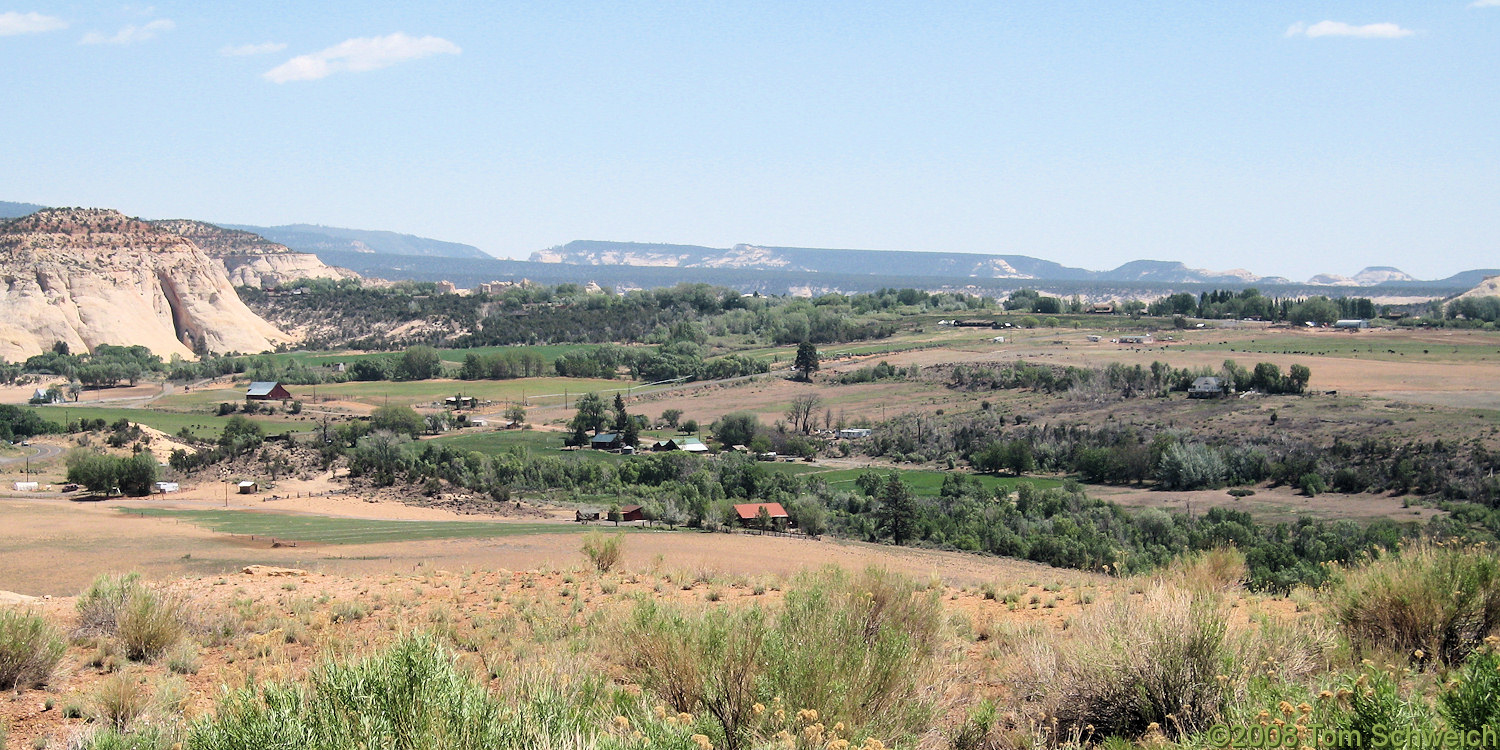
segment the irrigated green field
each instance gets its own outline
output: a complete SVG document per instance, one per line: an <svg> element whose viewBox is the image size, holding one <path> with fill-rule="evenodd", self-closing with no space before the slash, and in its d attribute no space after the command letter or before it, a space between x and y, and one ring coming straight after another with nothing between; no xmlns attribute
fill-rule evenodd
<svg viewBox="0 0 1500 750"><path fill-rule="evenodd" d="M211 439L221 434L227 418L204 413L192 414L173 411L82 406L55 405L34 407L43 418L65 425L69 420L86 419L104 419L108 424L123 419L175 435L186 427L197 437ZM256 415L248 418L268 433L280 433L288 431L300 432L313 430L314 422L286 416L270 416Z"/></svg>
<svg viewBox="0 0 1500 750"><path fill-rule="evenodd" d="M127 508L121 512L142 516L175 518L222 533L302 542L343 545L422 540L490 538L508 536L559 533L578 533L588 529L579 525L556 523L528 523L461 521L393 521L298 515L270 512L227 510L180 510L149 508Z"/></svg>
<svg viewBox="0 0 1500 750"><path fill-rule="evenodd" d="M934 497L939 496L944 479L951 473L932 470L890 469L883 468L822 470L813 465L780 463L772 465L774 470L822 478L833 488L854 491L856 478L867 471L883 474L895 471L917 496ZM967 477L975 478L987 489L992 490L1001 487L1013 492L1017 484L1024 482L1029 483L1039 489L1047 489L1062 486L1062 480L1048 477L1005 477L982 474L966 474Z"/></svg>
<svg viewBox="0 0 1500 750"><path fill-rule="evenodd" d="M1180 350L1220 351L1242 353L1321 356L1392 361L1474 363L1487 362L1500 362L1500 333L1480 331L1439 331L1397 330L1348 332L1331 331L1267 333L1221 341L1200 341L1179 345Z"/></svg>
<svg viewBox="0 0 1500 750"><path fill-rule="evenodd" d="M646 392L650 390L625 379L616 380L543 377L498 381L433 380L400 382L384 381L285 386L293 397L310 404L329 400L350 401L372 406L429 404L459 394L496 402L520 401L524 398L529 405L558 405L567 397L570 403L580 394L590 392L610 394L616 391ZM165 396L154 403L157 408L180 411L208 411L222 402L240 403L243 399L243 388L209 389Z"/></svg>

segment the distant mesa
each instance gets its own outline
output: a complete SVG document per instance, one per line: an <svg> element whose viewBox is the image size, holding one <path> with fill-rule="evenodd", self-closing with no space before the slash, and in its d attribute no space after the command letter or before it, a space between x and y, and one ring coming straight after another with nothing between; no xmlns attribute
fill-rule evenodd
<svg viewBox="0 0 1500 750"><path fill-rule="evenodd" d="M493 257L474 246L387 231L364 230L301 224L266 227L247 225L223 224L224 228L249 232L297 252L308 253L333 252L350 252L425 257L471 259L489 259Z"/></svg>
<svg viewBox="0 0 1500 750"><path fill-rule="evenodd" d="M223 268L191 240L150 223L107 209L49 208L0 224L0 334L0 356L13 361L36 355L62 340L74 351L91 350L102 344L142 345L163 356L193 357L195 349L219 352L261 352L290 339L287 335L253 313L240 299Z"/></svg>
<svg viewBox="0 0 1500 750"><path fill-rule="evenodd" d="M1391 267L1367 267L1352 277L1346 277L1333 274L1319 274L1310 278L1308 283L1315 285L1344 286L1354 286L1359 287L1398 283L1419 283L1418 279L1398 269Z"/></svg>
<svg viewBox="0 0 1500 750"><path fill-rule="evenodd" d="M153 225L192 241L223 268L233 285L258 288L280 287L301 279L359 279L360 275L347 269L327 266L314 254L296 252L285 246L248 231L226 228L198 221L181 219L153 221Z"/></svg>
<svg viewBox="0 0 1500 750"><path fill-rule="evenodd" d="M1500 297L1500 274L1486 278L1473 288L1459 295L1460 298L1479 297Z"/></svg>

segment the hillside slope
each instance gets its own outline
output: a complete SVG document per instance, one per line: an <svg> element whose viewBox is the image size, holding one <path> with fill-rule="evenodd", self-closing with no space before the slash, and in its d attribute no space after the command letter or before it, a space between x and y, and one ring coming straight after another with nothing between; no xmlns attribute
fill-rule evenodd
<svg viewBox="0 0 1500 750"><path fill-rule="evenodd" d="M327 266L315 254L294 252L289 248L248 231L229 229L193 220L162 220L150 222L155 226L191 240L223 267L233 285L263 288L282 286L300 279L358 279L360 275L347 269Z"/></svg>
<svg viewBox="0 0 1500 750"><path fill-rule="evenodd" d="M62 340L74 351L91 350L100 344L143 345L160 355L192 357L194 344L215 352L260 352L289 339L285 334L250 311L239 298L223 270L190 240L109 209L47 209L0 225L0 357L15 361L41 352Z"/></svg>

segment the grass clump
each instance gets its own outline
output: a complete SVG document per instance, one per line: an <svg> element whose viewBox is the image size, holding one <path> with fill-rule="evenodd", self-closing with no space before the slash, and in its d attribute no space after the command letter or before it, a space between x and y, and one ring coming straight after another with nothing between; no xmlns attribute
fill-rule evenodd
<svg viewBox="0 0 1500 750"><path fill-rule="evenodd" d="M127 657L134 661L151 661L165 653L179 642L186 632L184 609L180 601L169 594L143 587L132 593L119 615L116 634Z"/></svg>
<svg viewBox="0 0 1500 750"><path fill-rule="evenodd" d="M635 644L627 662L637 679L679 713L706 712L717 723L725 749L736 750L770 737L763 711L766 705L783 705L846 724L842 736L852 738L859 732L885 737L910 738L921 732L933 716L934 698L923 686L933 677L934 656L941 621L940 591L924 591L906 578L873 569L859 575L830 569L798 578L787 590L783 606L773 612L759 606L696 609L652 601L641 602L620 641Z"/></svg>
<svg viewBox="0 0 1500 750"><path fill-rule="evenodd" d="M583 553L597 570L602 573L611 571L622 559L624 552L624 541L622 533L608 534L597 531L592 531L585 535L581 548Z"/></svg>
<svg viewBox="0 0 1500 750"><path fill-rule="evenodd" d="M1346 572L1330 591L1330 610L1355 648L1366 651L1389 649L1409 655L1422 651L1423 658L1436 659L1449 666L1457 666L1500 626L1500 559L1489 549L1420 542L1374 560L1367 565Z"/></svg>
<svg viewBox="0 0 1500 750"><path fill-rule="evenodd" d="M1121 599L1089 610L1080 620L1066 646L1037 639L1023 647L1029 668L1023 680L1023 692L1041 697L1043 712L1057 720L1060 732L1091 732L1100 736L1140 737L1153 724L1170 735L1199 731L1219 716L1228 694L1222 675L1233 665L1233 653L1226 637L1226 618L1217 599L1158 582L1147 589L1141 599Z"/></svg>
<svg viewBox="0 0 1500 750"><path fill-rule="evenodd" d="M80 595L76 604L78 615L78 631L83 634L112 634L116 632L119 615L132 595L143 588L139 573L116 575L104 574L96 577L87 590Z"/></svg>
<svg viewBox="0 0 1500 750"><path fill-rule="evenodd" d="M1208 594L1225 593L1239 589L1248 577L1249 571L1244 554L1233 547L1216 547L1212 549L1183 555L1173 560L1159 576L1160 580L1198 594Z"/></svg>
<svg viewBox="0 0 1500 750"><path fill-rule="evenodd" d="M275 683L244 688L223 698L213 715L191 724L184 747L190 750L232 750L242 748L322 748L389 747L471 750L517 746L514 723L504 721L500 699L455 665L452 655L427 634L404 637L390 648L361 659L328 662L315 669L305 683Z"/></svg>
<svg viewBox="0 0 1500 750"><path fill-rule="evenodd" d="M0 609L0 687L18 690L46 684L50 678L65 649L62 639L55 629L37 614L16 609Z"/></svg>

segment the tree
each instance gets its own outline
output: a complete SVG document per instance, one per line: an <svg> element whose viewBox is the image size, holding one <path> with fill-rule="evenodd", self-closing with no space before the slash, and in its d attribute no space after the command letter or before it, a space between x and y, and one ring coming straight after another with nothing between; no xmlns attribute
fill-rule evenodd
<svg viewBox="0 0 1500 750"><path fill-rule="evenodd" d="M880 504L877 514L877 519L881 532L890 536L894 544L901 545L913 538L917 519L917 511L912 491L900 478L898 474L891 473L881 487L878 497Z"/></svg>
<svg viewBox="0 0 1500 750"><path fill-rule="evenodd" d="M1286 391L1290 393L1299 394L1304 392L1310 380L1311 375L1310 368L1300 364L1294 364L1289 367L1289 371L1284 384Z"/></svg>
<svg viewBox="0 0 1500 750"><path fill-rule="evenodd" d="M687 434L696 434L699 430L699 423L694 419L689 419L681 424L681 432Z"/></svg>
<svg viewBox="0 0 1500 750"><path fill-rule="evenodd" d="M794 368L799 374L800 380L810 381L812 373L820 369L819 357L815 344L805 340L799 344L794 361Z"/></svg>
<svg viewBox="0 0 1500 750"><path fill-rule="evenodd" d="M260 426L239 415L230 417L226 422L218 442L219 446L231 456L238 456L253 451L263 443L264 436Z"/></svg>
<svg viewBox="0 0 1500 750"><path fill-rule="evenodd" d="M504 414L506 420L519 426L525 423L526 419L526 408L517 402L507 407Z"/></svg>
<svg viewBox="0 0 1500 750"><path fill-rule="evenodd" d="M615 414L614 423L614 430L617 432L624 432L629 422L630 416L628 412L622 395L618 391L615 395L612 408Z"/></svg>
<svg viewBox="0 0 1500 750"><path fill-rule="evenodd" d="M412 437L420 436L426 428L426 420L411 407L398 405L380 407L374 410L371 417L371 427L376 430L383 430Z"/></svg>
<svg viewBox="0 0 1500 750"><path fill-rule="evenodd" d="M113 457L83 448L79 448L70 452L66 460L67 473L66 477L67 481L81 485L94 494L109 493L117 486L118 466Z"/></svg>
<svg viewBox="0 0 1500 750"><path fill-rule="evenodd" d="M397 369L397 376L403 380L423 380L439 377L442 373L441 359L436 349L426 346L415 346L407 349L401 357Z"/></svg>
<svg viewBox="0 0 1500 750"><path fill-rule="evenodd" d="M792 425L793 429L803 432L810 432L814 425L813 416L821 403L821 399L817 394L809 393L800 395L794 398L786 413L787 421Z"/></svg>
<svg viewBox="0 0 1500 750"><path fill-rule="evenodd" d="M760 530L770 530L773 522L770 514L766 506L763 504L758 507L755 523Z"/></svg>
<svg viewBox="0 0 1500 750"><path fill-rule="evenodd" d="M669 408L662 411L660 419L668 428L676 429L682 416L683 412L681 409Z"/></svg>
<svg viewBox="0 0 1500 750"><path fill-rule="evenodd" d="M589 393L579 397L576 403L577 411L570 424L575 430L592 430L596 436L607 420L605 402L598 394Z"/></svg>
<svg viewBox="0 0 1500 750"><path fill-rule="evenodd" d="M714 434L717 440L725 445L749 445L760 430L761 426L755 414L748 412L736 412L724 416L713 425Z"/></svg>

